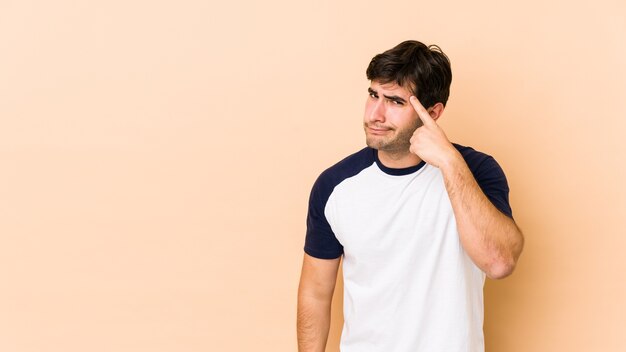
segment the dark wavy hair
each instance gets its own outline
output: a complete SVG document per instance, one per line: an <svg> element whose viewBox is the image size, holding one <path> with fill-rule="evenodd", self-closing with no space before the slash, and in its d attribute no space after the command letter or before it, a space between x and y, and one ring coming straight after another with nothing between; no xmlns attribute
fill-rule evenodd
<svg viewBox="0 0 626 352"><path fill-rule="evenodd" d="M412 92L427 109L440 101L445 107L448 98L452 77L449 59L437 45L426 45L418 41L408 40L399 44L395 47L373 57L366 71L367 78L371 81L375 80L383 84L394 82Z"/></svg>

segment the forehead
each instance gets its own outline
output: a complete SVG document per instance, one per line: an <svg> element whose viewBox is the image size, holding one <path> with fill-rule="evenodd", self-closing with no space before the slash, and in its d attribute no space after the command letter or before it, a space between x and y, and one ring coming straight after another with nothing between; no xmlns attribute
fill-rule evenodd
<svg viewBox="0 0 626 352"><path fill-rule="evenodd" d="M389 96L393 95L402 97L408 100L408 99L413 93L406 88L399 85L395 82L383 83L373 80L370 84L370 88L376 91L380 94L388 95Z"/></svg>

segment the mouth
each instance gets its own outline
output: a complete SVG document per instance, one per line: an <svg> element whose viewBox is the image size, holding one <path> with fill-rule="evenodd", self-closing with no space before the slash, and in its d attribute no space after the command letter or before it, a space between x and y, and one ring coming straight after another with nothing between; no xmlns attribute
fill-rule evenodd
<svg viewBox="0 0 626 352"><path fill-rule="evenodd" d="M372 134L376 135L380 135L385 134L391 130L392 129L386 128L379 128L368 126L366 126L367 131Z"/></svg>

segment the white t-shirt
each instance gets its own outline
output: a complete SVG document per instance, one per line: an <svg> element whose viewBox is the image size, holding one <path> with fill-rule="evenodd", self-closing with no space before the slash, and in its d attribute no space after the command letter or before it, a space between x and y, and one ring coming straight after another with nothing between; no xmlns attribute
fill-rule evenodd
<svg viewBox="0 0 626 352"><path fill-rule="evenodd" d="M483 325L483 289L485 274L473 263L461 245L451 204L439 169L423 162L416 166L403 169L390 169L381 164L374 149L365 148L323 172L314 185L310 199L305 250L311 256L328 259L343 256L344 294L344 324L340 344L342 352L484 352ZM464 157L483 191L496 207L510 217L511 211L508 202L508 187L504 173L492 157L469 148L455 145Z"/></svg>

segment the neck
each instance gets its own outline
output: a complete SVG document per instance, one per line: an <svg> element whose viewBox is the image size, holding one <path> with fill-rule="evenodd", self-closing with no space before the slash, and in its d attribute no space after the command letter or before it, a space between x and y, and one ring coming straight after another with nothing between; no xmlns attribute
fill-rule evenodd
<svg viewBox="0 0 626 352"><path fill-rule="evenodd" d="M408 151L400 152L394 152L384 151L378 150L378 158L383 165L389 168L405 168L415 166L419 164L422 160L415 154Z"/></svg>

